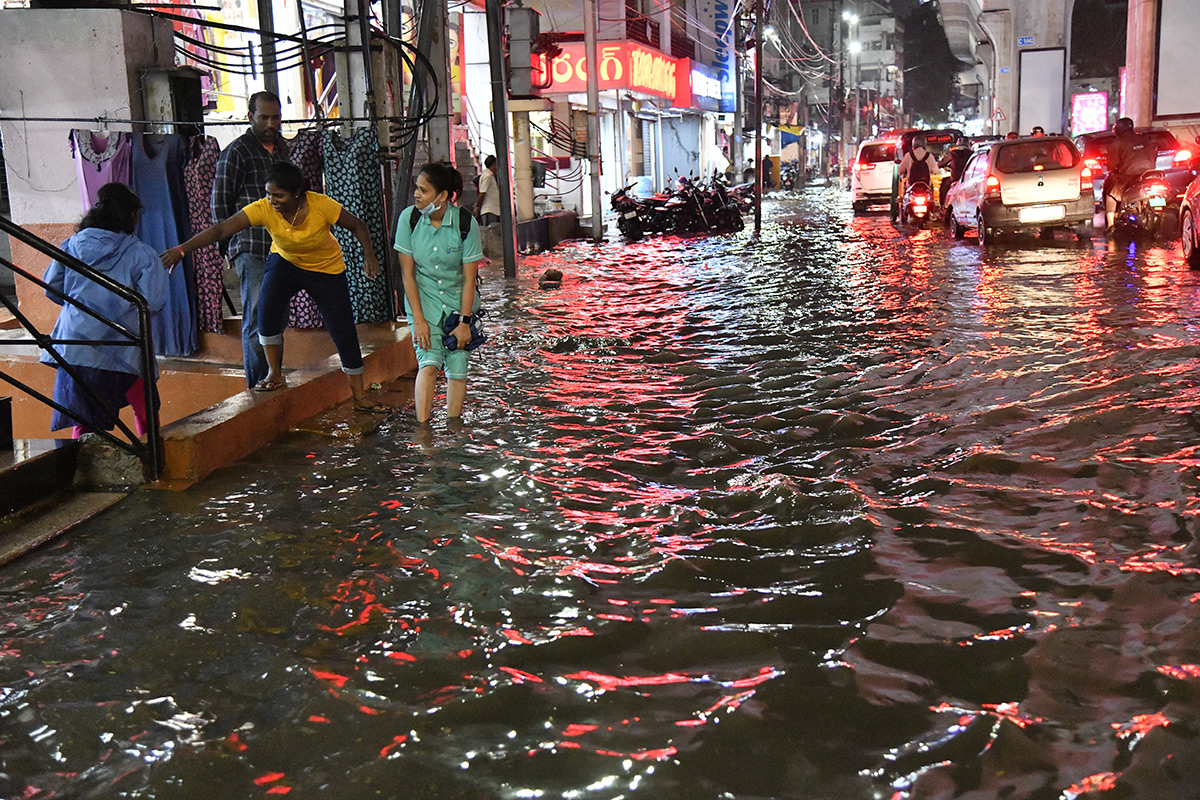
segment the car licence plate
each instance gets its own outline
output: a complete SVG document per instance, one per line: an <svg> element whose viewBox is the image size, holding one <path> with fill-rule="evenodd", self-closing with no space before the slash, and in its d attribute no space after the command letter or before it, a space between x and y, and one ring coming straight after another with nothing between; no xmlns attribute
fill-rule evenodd
<svg viewBox="0 0 1200 800"><path fill-rule="evenodd" d="M629 219L636 218L638 215L636 211L628 211L623 214L624 218Z"/></svg>
<svg viewBox="0 0 1200 800"><path fill-rule="evenodd" d="M1020 209L1018 213L1018 218L1021 223L1033 223L1044 222L1062 219L1065 217L1065 208L1061 205L1048 205L1044 206L1033 206Z"/></svg>
<svg viewBox="0 0 1200 800"><path fill-rule="evenodd" d="M1162 208L1166 207L1166 198L1158 197L1153 197L1149 199L1149 204L1151 207Z"/></svg>

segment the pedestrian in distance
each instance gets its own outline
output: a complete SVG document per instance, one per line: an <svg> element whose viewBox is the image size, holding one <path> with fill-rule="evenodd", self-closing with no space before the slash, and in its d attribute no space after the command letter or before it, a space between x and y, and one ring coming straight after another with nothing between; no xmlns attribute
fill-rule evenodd
<svg viewBox="0 0 1200 800"><path fill-rule="evenodd" d="M84 384L99 398L100 404L45 350L39 361L58 368L52 399L71 412L70 416L56 409L52 415L51 431L73 426L74 439L93 431L111 431L116 425L120 408L132 406L138 436L148 431L148 411L145 404L145 387L140 355L136 348L78 342L55 346L62 358L75 369ZM144 206L138 196L123 183L109 183L99 188L96 203L83 218L77 231L60 248L121 284L137 291L146 299L152 315L164 309L169 291L168 276L153 249L133 235ZM45 271L45 283L127 330L137 331L139 319L136 306L55 259ZM49 289L46 297L63 307L51 335L55 340L130 341L112 327L66 301Z"/></svg>
<svg viewBox="0 0 1200 800"><path fill-rule="evenodd" d="M226 220L248 205L265 197L266 173L275 162L288 162L287 144L281 138L281 104L278 95L262 90L252 95L248 101L250 127L221 153L217 162L211 202L214 220ZM259 299L266 261L271 251L271 238L264 228L254 226L236 234L227 244L226 255L239 276L241 301L243 357L247 386L253 387L266 377L268 369L264 350L258 339L260 330Z"/></svg>
<svg viewBox="0 0 1200 800"><path fill-rule="evenodd" d="M1035 126L1032 128L1031 135L1033 137L1046 137L1046 132L1042 126Z"/></svg>
<svg viewBox="0 0 1200 800"><path fill-rule="evenodd" d="M363 363L345 269L344 253L330 230L336 224L352 232L363 248L365 274L373 281L381 272L366 224L328 196L308 190L308 180L299 168L287 162L277 162L267 169L264 198L251 203L228 218L160 255L162 264L171 269L189 252L237 234L255 226L265 229L271 240L270 254L265 263L260 302L259 341L263 347L268 370L252 388L263 393L287 387L282 371L283 339L291 299L299 290L306 290L316 304L335 345L351 388L355 410L383 413L389 408L366 394L363 376Z"/></svg>
<svg viewBox="0 0 1200 800"><path fill-rule="evenodd" d="M488 155L484 161L484 171L479 180L478 195L475 206L475 214L481 226L486 227L500 222L500 201L495 174L495 167L497 160L494 155Z"/></svg>
<svg viewBox="0 0 1200 800"><path fill-rule="evenodd" d="M454 203L462 189L462 177L452 166L432 162L418 174L413 205L401 212L393 247L398 250L408 319L419 367L414 390L417 422L425 426L430 420L438 372L444 371L446 378L446 411L452 421L460 421L466 396L469 354L466 349L477 336L478 326L472 324L480 306L475 284L483 255L478 224Z"/></svg>
<svg viewBox="0 0 1200 800"><path fill-rule="evenodd" d="M1005 140L1015 140L1020 138L1018 132L1014 131L1009 131L1005 136Z"/></svg>

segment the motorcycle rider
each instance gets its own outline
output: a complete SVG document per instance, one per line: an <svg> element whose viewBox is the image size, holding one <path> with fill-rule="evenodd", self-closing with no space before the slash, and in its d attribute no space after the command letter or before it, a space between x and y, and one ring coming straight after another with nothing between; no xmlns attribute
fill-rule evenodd
<svg viewBox="0 0 1200 800"><path fill-rule="evenodd" d="M939 204L944 207L948 189L960 180L966 165L972 154L971 149L965 137L958 137L939 163L940 168L949 168L950 176L941 182Z"/></svg>
<svg viewBox="0 0 1200 800"><path fill-rule="evenodd" d="M1114 123L1115 140L1109 149L1107 157L1108 174L1104 181L1103 194L1107 228L1110 232L1114 227L1117 208L1126 191L1146 172L1156 167L1157 151L1153 138L1135 131L1132 119L1123 116Z"/></svg>
<svg viewBox="0 0 1200 800"><path fill-rule="evenodd" d="M913 137L911 151L905 154L899 166L899 174L904 179L905 192L910 187L919 183L923 183L928 186L932 187L932 176L939 168L937 161L933 154L926 149L926 139L922 136Z"/></svg>

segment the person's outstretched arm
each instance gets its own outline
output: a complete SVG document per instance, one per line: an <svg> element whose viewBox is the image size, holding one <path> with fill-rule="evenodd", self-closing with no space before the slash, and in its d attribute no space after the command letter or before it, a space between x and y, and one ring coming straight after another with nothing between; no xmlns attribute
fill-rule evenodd
<svg viewBox="0 0 1200 800"><path fill-rule="evenodd" d="M250 227L251 223L244 211L239 212L221 222L208 228L180 245L170 248L159 255L164 267L171 271L187 254L198 248L213 244Z"/></svg>

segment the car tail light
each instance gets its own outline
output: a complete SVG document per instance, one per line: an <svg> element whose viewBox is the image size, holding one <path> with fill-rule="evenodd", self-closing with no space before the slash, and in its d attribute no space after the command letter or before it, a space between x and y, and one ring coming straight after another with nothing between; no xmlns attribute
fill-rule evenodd
<svg viewBox="0 0 1200 800"><path fill-rule="evenodd" d="M1080 173L1080 192L1092 191L1092 171L1090 167L1085 166Z"/></svg>
<svg viewBox="0 0 1200 800"><path fill-rule="evenodd" d="M1097 169L1100 165L1100 161L1095 158L1085 158L1085 164L1087 168L1092 170Z"/></svg>
<svg viewBox="0 0 1200 800"><path fill-rule="evenodd" d="M1152 195L1165 195L1169 193L1169 186L1164 181L1154 180L1147 184L1147 192Z"/></svg>
<svg viewBox="0 0 1200 800"><path fill-rule="evenodd" d="M985 182L985 197L996 197L1000 196L1001 190L1000 182L998 177L994 175L988 175Z"/></svg>
<svg viewBox="0 0 1200 800"><path fill-rule="evenodd" d="M1186 149L1180 149L1173 155L1173 162L1177 165L1189 162L1192 157L1192 153Z"/></svg>
<svg viewBox="0 0 1200 800"><path fill-rule="evenodd" d="M872 170L875 168L875 164L870 162L856 162L855 169L858 171Z"/></svg>

